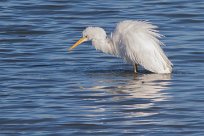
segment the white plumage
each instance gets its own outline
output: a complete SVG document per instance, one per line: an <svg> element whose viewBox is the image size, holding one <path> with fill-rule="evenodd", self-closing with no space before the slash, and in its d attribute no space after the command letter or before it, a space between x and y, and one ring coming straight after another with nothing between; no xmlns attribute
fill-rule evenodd
<svg viewBox="0 0 204 136"><path fill-rule="evenodd" d="M172 64L165 54L160 46L164 44L158 39L163 35L159 34L157 30L154 30L158 27L148 23L150 22L140 21L127 20L121 22L117 24L115 31L110 35L112 36L107 36L105 31L101 28L97 27L90 27L86 28L83 32L83 38L82 38L72 46L69 50L73 49L74 48L83 42L87 41L88 40L92 40L92 43L97 50L100 50L105 53L111 54L115 56L120 57L124 59L129 63L134 64L132 65L138 64L142 66L146 69L152 72L157 73L171 73L172 71Z"/></svg>

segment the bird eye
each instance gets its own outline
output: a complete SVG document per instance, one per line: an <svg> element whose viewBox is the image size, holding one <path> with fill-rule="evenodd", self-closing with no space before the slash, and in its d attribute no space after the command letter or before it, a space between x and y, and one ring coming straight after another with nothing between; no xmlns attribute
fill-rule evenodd
<svg viewBox="0 0 204 136"><path fill-rule="evenodd" d="M86 38L88 38L87 34L85 37Z"/></svg>

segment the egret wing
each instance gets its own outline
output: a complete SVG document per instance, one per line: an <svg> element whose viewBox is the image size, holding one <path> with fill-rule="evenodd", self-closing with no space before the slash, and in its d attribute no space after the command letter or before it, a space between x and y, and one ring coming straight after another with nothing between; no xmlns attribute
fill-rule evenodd
<svg viewBox="0 0 204 136"><path fill-rule="evenodd" d="M115 49L115 55L119 56L125 59L127 62L139 64L143 66L144 68L153 72L160 73L171 73L172 69L172 64L168 58L167 58L162 49L162 48L159 46L164 44L158 39L163 35L159 34L157 30L154 30L158 27L144 21L136 21L128 20L126 21L120 22L117 26L114 33L112 37L114 43Z"/></svg>

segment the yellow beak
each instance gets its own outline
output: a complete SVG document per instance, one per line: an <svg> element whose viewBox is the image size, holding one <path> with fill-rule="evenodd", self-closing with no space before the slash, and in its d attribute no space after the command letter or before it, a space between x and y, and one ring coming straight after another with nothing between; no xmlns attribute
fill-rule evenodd
<svg viewBox="0 0 204 136"><path fill-rule="evenodd" d="M67 50L70 51L82 43L86 41L87 41L87 37L83 37L81 38L72 46Z"/></svg>

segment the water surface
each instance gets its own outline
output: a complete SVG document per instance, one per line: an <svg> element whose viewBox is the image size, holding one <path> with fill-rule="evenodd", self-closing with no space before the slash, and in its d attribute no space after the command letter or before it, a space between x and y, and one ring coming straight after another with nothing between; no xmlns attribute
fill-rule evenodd
<svg viewBox="0 0 204 136"><path fill-rule="evenodd" d="M0 5L0 86L0 135L7 135L88 135L147 135L151 136L168 135L190 135L195 136L204 135L204 103L204 48L203 44L204 30L204 2L200 0L191 1L183 0L145 1L140 0L114 1L90 0L83 1L77 0L49 0L45 1L41 0L1 0ZM130 19L149 20L154 24L159 26L159 30L165 37L161 40L168 46L162 47L174 65L174 72L171 74L153 74L148 72L141 68L138 75L133 74L131 65L126 64L121 60L97 51L92 47L90 42L85 43L68 54L67 50L80 36L84 28L88 26L99 26L104 28L109 33L114 30L116 23L126 19Z"/></svg>

